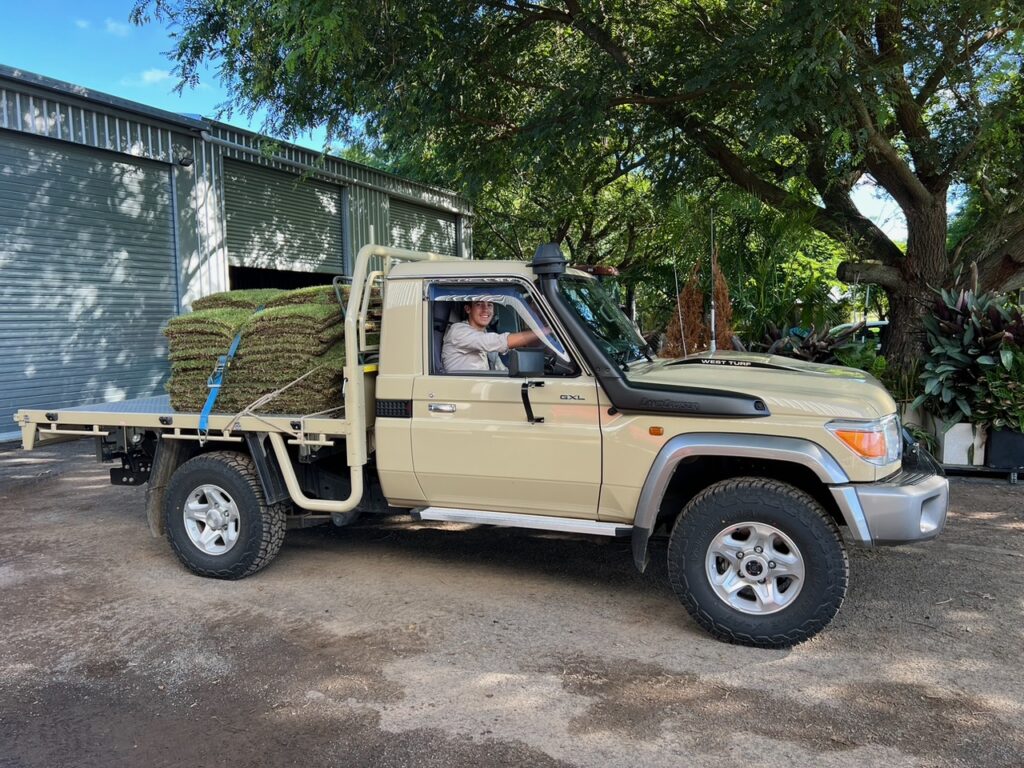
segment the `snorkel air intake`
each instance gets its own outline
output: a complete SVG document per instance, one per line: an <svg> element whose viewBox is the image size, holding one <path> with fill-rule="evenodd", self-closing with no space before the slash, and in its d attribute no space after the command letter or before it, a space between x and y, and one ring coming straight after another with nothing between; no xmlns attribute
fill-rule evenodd
<svg viewBox="0 0 1024 768"><path fill-rule="evenodd" d="M536 275L543 280L557 279L558 276L564 274L567 262L559 247L556 243L548 243L538 246L531 267Z"/></svg>
<svg viewBox="0 0 1024 768"><path fill-rule="evenodd" d="M542 293L558 318L569 331L578 348L617 411L655 413L702 417L760 418L770 415L765 402L756 396L712 389L635 383L629 381L624 372L604 351L559 289L558 282L566 270L566 260L557 243L547 243L538 247L531 265Z"/></svg>

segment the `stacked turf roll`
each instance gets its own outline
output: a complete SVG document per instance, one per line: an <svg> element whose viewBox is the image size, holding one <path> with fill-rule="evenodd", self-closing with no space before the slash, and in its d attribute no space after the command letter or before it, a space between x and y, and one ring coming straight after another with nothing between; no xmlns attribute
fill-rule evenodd
<svg viewBox="0 0 1024 768"><path fill-rule="evenodd" d="M290 291L263 289L225 292L194 301L195 312L172 319L165 330L170 345L171 379L167 387L174 410L191 413L202 409L210 391L207 382L220 356L226 354L236 334L241 334L236 354L225 373L214 412L238 413L262 398L263 403L252 410L258 413L297 414L323 413L342 406L345 355L343 313L333 286L321 286ZM377 344L376 321L368 325L368 344ZM379 295L372 298L370 316L379 318ZM344 288L342 299L347 302L349 290Z"/></svg>

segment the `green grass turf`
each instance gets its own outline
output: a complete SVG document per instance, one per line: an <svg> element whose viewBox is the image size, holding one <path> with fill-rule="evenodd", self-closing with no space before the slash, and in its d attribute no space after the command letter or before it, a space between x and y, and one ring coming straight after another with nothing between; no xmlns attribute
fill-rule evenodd
<svg viewBox="0 0 1024 768"><path fill-rule="evenodd" d="M279 289L266 288L262 289L235 290L218 293L197 299L191 303L194 311L207 310L217 308L234 308L255 310L258 306L264 306L285 292Z"/></svg>

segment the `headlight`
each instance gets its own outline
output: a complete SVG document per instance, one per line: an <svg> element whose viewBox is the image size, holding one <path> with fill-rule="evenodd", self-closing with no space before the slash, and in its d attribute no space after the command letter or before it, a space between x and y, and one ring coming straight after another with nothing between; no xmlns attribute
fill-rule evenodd
<svg viewBox="0 0 1024 768"><path fill-rule="evenodd" d="M871 421L857 420L835 420L825 425L827 429L856 454L869 463L880 465L886 465L900 460L902 453L902 441L899 420L895 413L883 418Z"/></svg>

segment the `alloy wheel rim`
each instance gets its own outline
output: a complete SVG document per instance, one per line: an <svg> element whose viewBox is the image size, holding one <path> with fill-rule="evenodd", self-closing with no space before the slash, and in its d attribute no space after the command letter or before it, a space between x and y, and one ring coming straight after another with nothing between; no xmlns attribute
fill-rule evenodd
<svg viewBox="0 0 1024 768"><path fill-rule="evenodd" d="M192 544L205 554L213 556L223 555L232 549L238 540L240 529L240 517L237 505L230 495L222 487L212 484L204 484L194 489L186 499L183 512L185 530Z"/></svg>
<svg viewBox="0 0 1024 768"><path fill-rule="evenodd" d="M749 521L731 525L719 532L708 547L705 560L706 574L712 589L717 597L732 608L749 615L769 615L788 608L799 595L805 580L805 566L802 554L791 538L778 528L765 523Z"/></svg>

